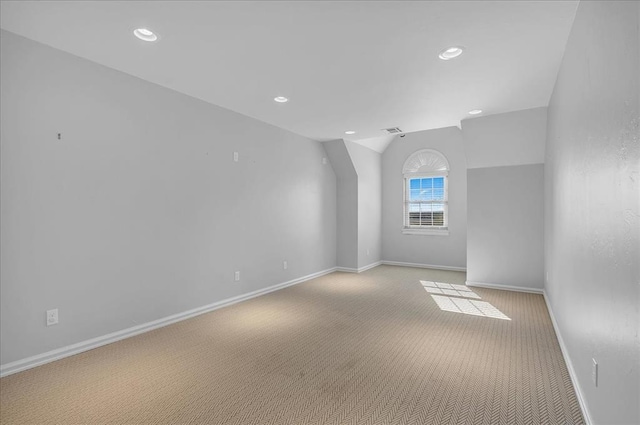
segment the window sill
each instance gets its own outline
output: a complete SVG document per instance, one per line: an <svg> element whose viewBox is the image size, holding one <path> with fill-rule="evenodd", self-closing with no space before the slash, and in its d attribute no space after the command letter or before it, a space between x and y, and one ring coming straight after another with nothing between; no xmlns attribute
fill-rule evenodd
<svg viewBox="0 0 640 425"><path fill-rule="evenodd" d="M402 234L413 235L428 235L441 236L445 236L449 235L449 229L430 229L408 228L402 228Z"/></svg>

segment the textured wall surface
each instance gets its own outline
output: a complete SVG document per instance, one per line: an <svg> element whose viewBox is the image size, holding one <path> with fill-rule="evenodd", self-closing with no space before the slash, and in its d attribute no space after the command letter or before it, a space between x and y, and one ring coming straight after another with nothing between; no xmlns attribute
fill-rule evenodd
<svg viewBox="0 0 640 425"><path fill-rule="evenodd" d="M324 270L336 266L336 181L331 165L322 163L325 152L319 143L8 33L2 31L1 44L1 293L1 360L3 364ZM45 309L59 308L60 324L45 328ZM233 282L235 270L241 271L241 281ZM233 152L239 152L239 162L233 162ZM288 260L288 270L283 270L283 260Z"/></svg>
<svg viewBox="0 0 640 425"><path fill-rule="evenodd" d="M640 424L640 346L639 334L640 278L639 271L640 201L639 54L639 2L585 1L580 3L548 111L548 137L545 168L545 258L548 280L545 287L592 419L595 424ZM599 378L597 386L591 381L592 358L599 363Z"/></svg>

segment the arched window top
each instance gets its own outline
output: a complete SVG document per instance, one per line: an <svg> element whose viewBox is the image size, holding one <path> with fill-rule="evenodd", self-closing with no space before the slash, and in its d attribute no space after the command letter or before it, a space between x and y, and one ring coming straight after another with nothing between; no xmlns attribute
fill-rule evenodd
<svg viewBox="0 0 640 425"><path fill-rule="evenodd" d="M431 174L448 175L449 164L445 156L441 153L432 149L424 149L413 153L405 162L403 168L403 174Z"/></svg>

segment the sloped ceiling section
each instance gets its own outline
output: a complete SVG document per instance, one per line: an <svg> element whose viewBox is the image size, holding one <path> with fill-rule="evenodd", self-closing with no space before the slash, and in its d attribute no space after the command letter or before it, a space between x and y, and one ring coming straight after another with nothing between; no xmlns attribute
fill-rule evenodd
<svg viewBox="0 0 640 425"><path fill-rule="evenodd" d="M314 2L68 1L2 1L0 11L2 28L73 54L322 142L342 138L382 151L389 140L381 129L398 126L407 132L458 125L471 109L479 108L491 114L547 106L578 1L472 1ZM463 55L449 62L438 59L439 51L455 44L465 47ZM148 44L133 37L133 30L142 27L154 30L160 40ZM289 103L274 103L274 96L288 96ZM354 135L344 135L347 130L355 131Z"/></svg>
<svg viewBox="0 0 640 425"><path fill-rule="evenodd" d="M467 165L468 169L531 164L541 164L545 162L545 148L547 129L547 107L537 108L466 120L462 121L462 131L467 159Z"/></svg>

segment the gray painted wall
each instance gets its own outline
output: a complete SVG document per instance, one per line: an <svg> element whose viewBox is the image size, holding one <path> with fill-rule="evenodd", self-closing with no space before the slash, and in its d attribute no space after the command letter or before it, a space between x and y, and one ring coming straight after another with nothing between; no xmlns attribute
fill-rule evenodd
<svg viewBox="0 0 640 425"><path fill-rule="evenodd" d="M542 107L463 120L462 125L468 169L529 164L544 164L544 158L546 135L547 107Z"/></svg>
<svg viewBox="0 0 640 425"><path fill-rule="evenodd" d="M538 289L543 289L544 255L543 167L546 138L547 107L524 110L464 120L462 125L468 168L467 278L469 282L484 283Z"/></svg>
<svg viewBox="0 0 640 425"><path fill-rule="evenodd" d="M639 333L640 279L640 204L640 134L639 9L639 2L583 1L579 6L549 108L545 171L545 256L548 278L545 288L594 424L640 424L640 345ZM599 362L599 380L597 388L591 381L592 357Z"/></svg>
<svg viewBox="0 0 640 425"><path fill-rule="evenodd" d="M467 169L462 132L456 126L441 129L410 133L403 138L396 137L382 154L382 237L383 241L382 258L386 261L392 261L462 268L466 267L467 211ZM402 234L403 222L403 179L402 168L406 159L415 151L428 148L434 149L445 155L450 164L449 181L449 236L411 235Z"/></svg>
<svg viewBox="0 0 640 425"><path fill-rule="evenodd" d="M323 143L337 178L337 265L351 271L361 268L380 261L382 245L381 234L381 155L373 150L352 142L341 140L336 140Z"/></svg>
<svg viewBox="0 0 640 425"><path fill-rule="evenodd" d="M468 170L468 190L467 281L474 282L543 289L544 260L543 250L544 236L543 216L544 168L543 164L480 168Z"/></svg>
<svg viewBox="0 0 640 425"><path fill-rule="evenodd" d="M321 164L324 151L319 143L8 33L1 32L1 218L0 357L3 364L334 267L336 259L336 181L331 166ZM59 307L60 324L45 328L45 310ZM233 282L234 270L241 271L241 282ZM239 152L240 162L232 162L233 151ZM289 270L283 270L282 260L288 260Z"/></svg>
<svg viewBox="0 0 640 425"><path fill-rule="evenodd" d="M368 266L381 260L382 241L381 236L382 229L381 212L381 187L382 183L381 154L361 145L346 141L344 142L356 171L358 188L357 194L358 204L358 243L357 248L358 268Z"/></svg>
<svg viewBox="0 0 640 425"><path fill-rule="evenodd" d="M336 240L337 266L350 269L358 269L358 181L356 171L348 151L343 140L337 140L322 143L335 173L337 188L337 213Z"/></svg>

